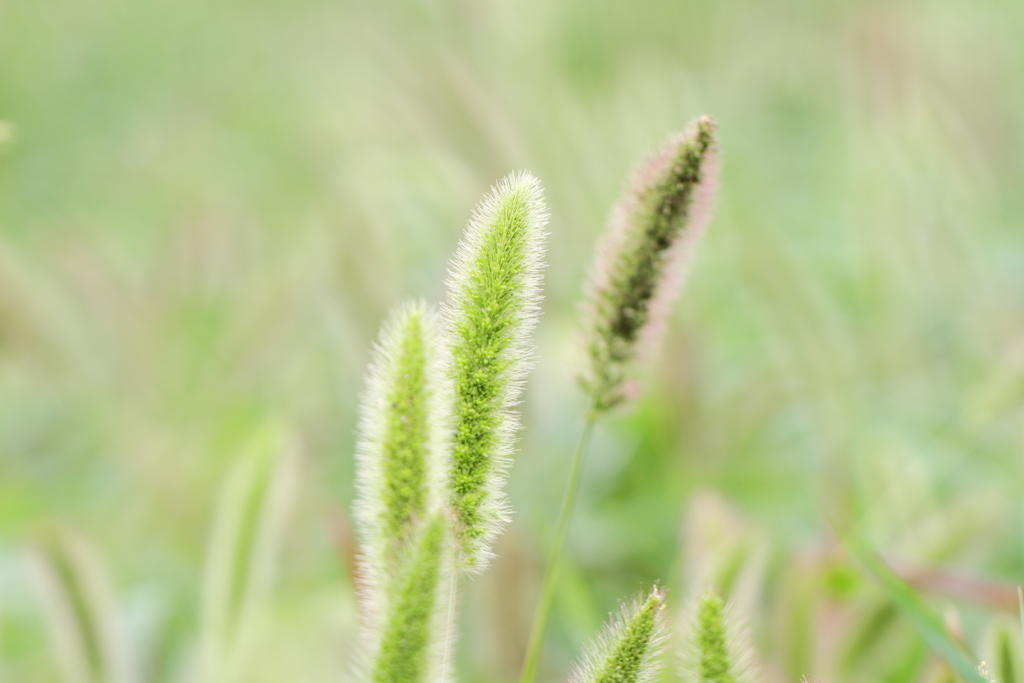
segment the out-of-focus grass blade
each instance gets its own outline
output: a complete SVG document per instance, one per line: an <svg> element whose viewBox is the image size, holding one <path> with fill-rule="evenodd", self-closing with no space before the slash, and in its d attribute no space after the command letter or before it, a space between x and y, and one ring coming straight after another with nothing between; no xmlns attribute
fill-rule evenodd
<svg viewBox="0 0 1024 683"><path fill-rule="evenodd" d="M900 608L910 620L922 638L935 653L939 654L967 683L987 683L976 669L978 662L950 637L941 618L931 610L921 597L897 576L862 539L856 537L852 531L848 531L843 537L845 547L877 580L891 601Z"/></svg>
<svg viewBox="0 0 1024 683"><path fill-rule="evenodd" d="M232 466L223 485L208 542L202 591L201 618L201 656L202 680L208 683L228 683L243 675L242 667L247 659L260 618L265 612L273 589L282 548L285 527L295 502L298 485L298 452L287 434L281 428L273 427L262 430Z"/></svg>
<svg viewBox="0 0 1024 683"><path fill-rule="evenodd" d="M852 636L843 657L843 665L847 671L851 671L878 646L892 640L892 627L898 616L896 609L890 600L881 599L877 605L872 603L862 618L857 622L851 625L850 629Z"/></svg>
<svg viewBox="0 0 1024 683"><path fill-rule="evenodd" d="M44 614L62 676L65 683L135 683L137 677L132 648L121 627L113 586L105 566L99 556L83 538L65 529L55 528L42 535L30 550L30 571L44 605Z"/></svg>
<svg viewBox="0 0 1024 683"><path fill-rule="evenodd" d="M1024 591L1019 585L1017 589L1018 598L1019 614L1021 630L1021 637L1024 641ZM1024 652L1021 653L1024 655Z"/></svg>
<svg viewBox="0 0 1024 683"><path fill-rule="evenodd" d="M1021 656L1021 636L1014 621L1000 617L996 617L989 626L982 651L986 661L991 677L999 683L1024 683L1022 676L1024 672L1024 660Z"/></svg>

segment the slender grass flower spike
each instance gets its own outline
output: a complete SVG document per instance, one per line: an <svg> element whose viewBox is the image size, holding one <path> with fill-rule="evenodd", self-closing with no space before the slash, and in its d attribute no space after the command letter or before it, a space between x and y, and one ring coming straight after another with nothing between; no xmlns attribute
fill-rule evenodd
<svg viewBox="0 0 1024 683"><path fill-rule="evenodd" d="M539 310L544 230L547 216L539 182L527 172L507 176L484 198L471 219L454 258L448 285L448 297L443 309L448 340L450 372L454 391L451 466L449 477L450 503L455 519L455 529L464 568L478 570L488 561L490 545L508 519L507 503L501 490L518 420L512 409L517 401L528 366L529 341Z"/></svg>
<svg viewBox="0 0 1024 683"><path fill-rule="evenodd" d="M365 566L374 581L395 574L396 552L412 540L417 523L422 521L428 509L437 509L441 502L440 492L446 464L445 421L446 381L443 374L436 321L422 303L401 306L385 324L373 356L361 413L360 442L357 454L357 498L355 516L363 534L362 545Z"/></svg>
<svg viewBox="0 0 1024 683"><path fill-rule="evenodd" d="M699 598L685 627L682 653L681 682L686 683L747 683L750 670L746 649L740 646L738 630L722 599L715 592L708 590Z"/></svg>
<svg viewBox="0 0 1024 683"><path fill-rule="evenodd" d="M448 680L458 569L479 568L487 556L487 547L507 515L500 488L516 425L512 412L526 371L527 342L537 314L545 213L538 182L527 174L516 174L502 180L476 211L454 260L443 330L422 304L401 307L385 325L374 353L362 408L357 463L358 494L355 509L361 545L360 574L363 620L358 679L378 683L443 683Z"/></svg>
<svg viewBox="0 0 1024 683"><path fill-rule="evenodd" d="M386 617L373 665L372 676L373 683L440 683L449 680L448 664L443 654L449 639L449 626L446 621L445 598L449 583L444 580L452 572L447 565L446 538L447 524L441 515L431 519L424 527L398 579L391 587Z"/></svg>
<svg viewBox="0 0 1024 683"><path fill-rule="evenodd" d="M694 120L683 134L674 137L657 153L638 168L619 203L612 210L610 230L602 242L591 273L585 305L584 332L585 366L579 378L589 403L549 555L523 667L520 683L534 683L548 616L553 601L559 565L574 507L582 465L597 418L629 398L632 370L642 348L652 348L672 300L682 281L686 262L708 216L716 177L716 126L709 116Z"/></svg>
<svg viewBox="0 0 1024 683"><path fill-rule="evenodd" d="M596 416L617 406L631 396L631 367L644 350L654 348L669 307L682 282L688 258L707 221L716 178L716 128L712 118L704 116L691 123L684 134L674 137L639 167L611 215L609 231L600 247L589 282L585 323L586 367L579 380L591 399L591 409Z"/></svg>
<svg viewBox="0 0 1024 683"><path fill-rule="evenodd" d="M441 681L448 677L442 655L448 641L449 626L445 620L446 599L451 575L449 528L443 509L443 482L447 464L446 407L449 398L434 317L421 304L401 307L384 326L371 364L360 424L361 439L357 455L358 495L355 510L361 540L360 585L364 616L361 670L361 679L386 683L413 683Z"/></svg>
<svg viewBox="0 0 1024 683"><path fill-rule="evenodd" d="M645 599L639 599L624 608L605 628L586 652L581 663L574 671L569 683L650 683L658 679L660 672L659 660L665 645L665 628L664 624L665 590L655 587Z"/></svg>

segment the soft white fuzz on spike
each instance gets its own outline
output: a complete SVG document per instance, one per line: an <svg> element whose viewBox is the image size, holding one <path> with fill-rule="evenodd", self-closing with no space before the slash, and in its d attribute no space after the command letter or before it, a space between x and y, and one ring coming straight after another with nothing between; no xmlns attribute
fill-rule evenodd
<svg viewBox="0 0 1024 683"><path fill-rule="evenodd" d="M681 642L680 680L684 683L751 683L756 680L756 670L751 661L751 650L745 643L744 635L732 611L714 591L707 590L687 608L688 615L683 624Z"/></svg>
<svg viewBox="0 0 1024 683"><path fill-rule="evenodd" d="M579 380L592 400L592 412L595 416L610 409L636 394L633 366L637 359L652 354L673 300L682 283L689 258L707 222L716 181L716 126L709 116L694 120L683 134L675 136L636 170L624 193L612 211L609 230L600 245L589 280L584 328L587 363Z"/></svg>
<svg viewBox="0 0 1024 683"><path fill-rule="evenodd" d="M547 215L539 180L525 172L508 175L483 199L470 220L451 267L444 313L449 353L450 373L454 392L449 503L455 515L455 531L461 547L462 567L479 570L489 558L489 548L508 518L508 507L502 490L518 420L512 409L517 402L527 372L530 338L539 312L543 250Z"/></svg>
<svg viewBox="0 0 1024 683"><path fill-rule="evenodd" d="M398 309L384 325L371 362L360 417L360 439L357 454L357 497L355 513L360 543L360 587L363 610L363 640L361 670L375 670L383 641L399 621L431 616L410 617L397 602L405 584L418 580L421 589L432 581L449 586L450 564L441 558L448 549L447 523L440 513L444 504L444 484L447 471L446 409L451 397L444 371L435 317L421 304L408 304ZM423 645L428 650L446 637L443 623ZM419 567L418 578L410 578L411 567ZM425 549L423 540L429 535L433 542ZM442 680L434 675L420 680ZM426 675L432 668L417 670Z"/></svg>
<svg viewBox="0 0 1024 683"><path fill-rule="evenodd" d="M661 669L660 659L666 643L665 611L665 590L655 587L645 599L637 598L627 605L610 621L586 651L580 663L574 670L570 678L570 683L651 683L658 679Z"/></svg>
<svg viewBox="0 0 1024 683"><path fill-rule="evenodd" d="M453 571L450 560L452 556L448 521L439 514L426 521L417 532L415 540L404 549L401 570L390 585L381 629L361 680L377 683L448 683L451 679L448 659L445 654L451 640L449 616Z"/></svg>

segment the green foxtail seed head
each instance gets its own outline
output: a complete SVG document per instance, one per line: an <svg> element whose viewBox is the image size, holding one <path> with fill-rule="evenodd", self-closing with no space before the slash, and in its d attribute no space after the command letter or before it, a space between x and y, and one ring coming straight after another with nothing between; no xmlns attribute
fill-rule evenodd
<svg viewBox="0 0 1024 683"><path fill-rule="evenodd" d="M451 468L449 477L450 497L464 567L480 569L489 557L489 546L508 518L507 504L501 490L518 420L511 409L516 404L528 367L527 358L529 341L539 309L544 231L547 215L539 182L526 172L508 175L484 198L472 217L452 263L444 312L449 349L450 376L454 386Z"/></svg>
<svg viewBox="0 0 1024 683"><path fill-rule="evenodd" d="M449 396L442 366L434 316L420 304L410 304L398 309L385 324L373 354L361 411L360 438L357 454L357 499L354 510L361 543L361 576L364 605L368 619L380 618L389 588L401 565L400 553L407 549L426 516L443 504L443 482L447 467L445 434L447 422L443 410Z"/></svg>
<svg viewBox="0 0 1024 683"><path fill-rule="evenodd" d="M749 651L739 643L741 637L729 611L716 593L709 590L704 593L692 609L689 621L685 626L683 639L681 680L685 683L745 683L750 677Z"/></svg>
<svg viewBox="0 0 1024 683"><path fill-rule="evenodd" d="M622 608L612 621L606 624L602 632L589 647L570 678L570 683L650 683L658 678L661 669L659 662L666 641L664 621L665 591L656 586L645 599L637 599Z"/></svg>
<svg viewBox="0 0 1024 683"><path fill-rule="evenodd" d="M579 381L590 396L592 411L598 414L615 407L636 392L630 381L631 367L638 357L652 353L672 300L681 286L689 257L707 222L717 174L715 159L716 125L709 116L693 121L684 133L675 137L637 169L623 196L612 211L609 230L599 249L589 281L584 328L587 363Z"/></svg>
<svg viewBox="0 0 1024 683"><path fill-rule="evenodd" d="M447 562L448 550L447 523L443 516L437 514L423 525L414 544L407 546L403 566L389 593L384 623L375 646L369 672L374 683L439 683L449 680L442 654L447 640L446 621L447 591L451 569Z"/></svg>

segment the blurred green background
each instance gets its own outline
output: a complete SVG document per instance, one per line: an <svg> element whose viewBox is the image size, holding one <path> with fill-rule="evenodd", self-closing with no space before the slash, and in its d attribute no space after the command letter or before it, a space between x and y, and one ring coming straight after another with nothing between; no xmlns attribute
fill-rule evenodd
<svg viewBox="0 0 1024 683"><path fill-rule="evenodd" d="M951 627L983 656L1002 617L1015 615L1014 585L1024 574L1024 6L1019 0L633 0L78 0L0 1L0 680L31 683L63 680L30 550L57 527L93 548L142 682L196 681L204 559L221 483L251 439L269 428L289 433L297 454L297 482L260 633L246 651L245 681L339 681L347 674L357 621L350 574L354 540L348 524L356 407L371 343L388 309L405 298L440 299L447 260L477 199L507 171L528 168L544 182L551 213L546 295L518 453L508 489L517 514L488 573L465 587L459 680L516 681L543 559L578 429L580 400L573 381L577 305L593 246L631 165L692 117L708 112L719 121L723 171L717 210L637 410L602 425L591 453L540 676L556 682L617 601L660 578L680 609L690 589L715 574L727 585L747 623L768 680L925 681L946 676L905 622L839 552L824 517L829 511L854 519L893 562L915 576Z"/></svg>

